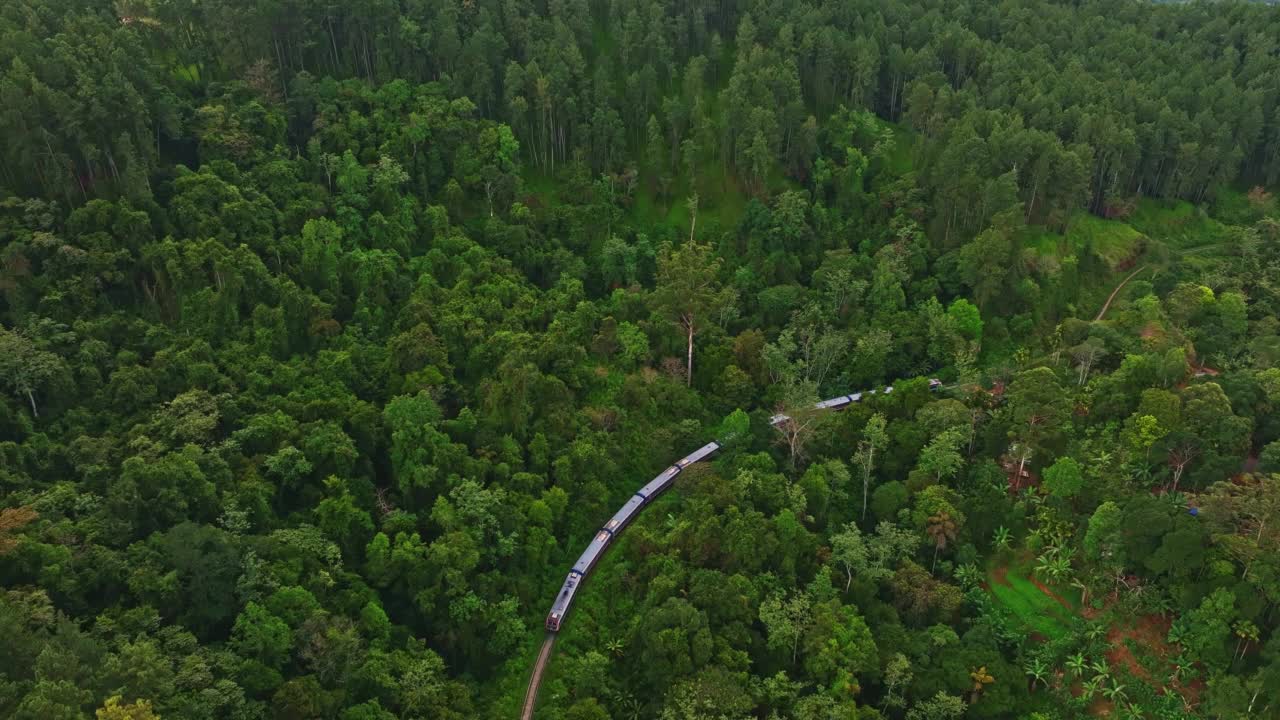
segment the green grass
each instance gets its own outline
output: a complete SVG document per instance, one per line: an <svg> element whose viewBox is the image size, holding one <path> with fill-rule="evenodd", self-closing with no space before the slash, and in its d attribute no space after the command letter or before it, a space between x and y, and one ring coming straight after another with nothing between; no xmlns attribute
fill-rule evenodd
<svg viewBox="0 0 1280 720"><path fill-rule="evenodd" d="M1077 251L1086 250L1099 258L1113 271L1126 261L1135 257L1141 250L1145 236L1129 224L1119 221L1102 219L1085 212L1078 212L1071 219L1066 236L1069 246Z"/></svg>
<svg viewBox="0 0 1280 720"><path fill-rule="evenodd" d="M886 170L890 175L899 176L907 174L914 169L914 151L917 140L916 133L902 123L893 124L883 123L894 132L894 147L888 158Z"/></svg>
<svg viewBox="0 0 1280 720"><path fill-rule="evenodd" d="M1270 208L1259 207L1250 202L1248 194L1250 185L1240 184L1236 186L1223 185L1214 189L1208 211L1214 220L1231 225L1250 225L1258 221L1266 214L1275 215L1277 211L1276 202L1272 201ZM1273 187L1270 194L1275 195L1276 191Z"/></svg>
<svg viewBox="0 0 1280 720"><path fill-rule="evenodd" d="M1068 256L1074 254L1075 249L1067 244L1067 240L1062 235L1048 230L1040 226L1028 226L1022 236L1022 245L1025 250L1030 251L1031 261L1039 271L1051 275L1055 274L1060 267L1062 260Z"/></svg>
<svg viewBox="0 0 1280 720"><path fill-rule="evenodd" d="M1003 566L992 566L987 575L988 591L998 603L1010 611L1027 630L1049 639L1061 638L1070 631L1073 622L1076 597L1076 593L1052 587L1055 593L1073 607L1065 607L1061 602L1042 591L1029 579L1029 568L1021 564L1007 565L1005 577L999 580L999 571Z"/></svg>
<svg viewBox="0 0 1280 720"><path fill-rule="evenodd" d="M1181 249L1213 243L1221 234L1223 225L1192 204L1184 201L1163 201L1143 197L1128 219L1128 223L1139 232L1172 248Z"/></svg>

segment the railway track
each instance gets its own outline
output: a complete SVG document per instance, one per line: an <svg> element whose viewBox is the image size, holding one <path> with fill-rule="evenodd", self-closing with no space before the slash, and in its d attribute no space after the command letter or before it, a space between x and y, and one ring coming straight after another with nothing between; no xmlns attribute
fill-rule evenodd
<svg viewBox="0 0 1280 720"><path fill-rule="evenodd" d="M532 720L543 674L550 659L555 638L571 606L579 586L588 576L615 536L623 531L635 516L650 502L672 485L676 477L688 466L707 459L721 448L720 441L713 441L677 461L644 486L600 529L571 570L561 590L557 595L547 619L547 634L532 671L521 714L521 720ZM815 408L821 410L837 410L862 402L864 398L880 393L886 395L893 393L893 386L887 386L882 390L872 389L817 402ZM776 427L791 420L787 415L777 414L770 418L769 424ZM929 379L929 391L936 391L954 386L944 386L938 379Z"/></svg>
<svg viewBox="0 0 1280 720"><path fill-rule="evenodd" d="M521 720L532 720L536 705L537 697L544 671L549 662L556 637L556 633L547 633L532 670L530 681L522 707Z"/></svg>

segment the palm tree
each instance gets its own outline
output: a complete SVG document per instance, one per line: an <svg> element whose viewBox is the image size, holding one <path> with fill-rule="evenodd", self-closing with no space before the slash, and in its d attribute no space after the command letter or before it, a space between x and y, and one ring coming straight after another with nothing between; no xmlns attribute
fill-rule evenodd
<svg viewBox="0 0 1280 720"><path fill-rule="evenodd" d="M1101 658L1090 665L1097 675L1104 678L1108 678L1110 677L1109 673L1110 669L1108 664L1105 658Z"/></svg>
<svg viewBox="0 0 1280 720"><path fill-rule="evenodd" d="M606 641L605 648L615 656L620 657L624 654L625 642L622 638L616 638Z"/></svg>
<svg viewBox="0 0 1280 720"><path fill-rule="evenodd" d="M935 548L931 572L935 571L938 553L957 537L958 527L947 511L940 511L927 519L926 531L933 541Z"/></svg>
<svg viewBox="0 0 1280 720"><path fill-rule="evenodd" d="M1103 676L1099 675L1088 680L1083 683L1082 691L1082 695L1086 701L1091 700L1099 691L1104 680Z"/></svg>
<svg viewBox="0 0 1280 720"><path fill-rule="evenodd" d="M1236 622L1233 629L1239 639L1237 645L1236 650L1233 654L1233 662L1238 654L1241 659L1247 651L1250 641L1256 642L1259 638L1259 630L1253 623L1247 620L1243 620Z"/></svg>
<svg viewBox="0 0 1280 720"><path fill-rule="evenodd" d="M1081 677L1087 667L1087 663L1084 657L1083 653L1078 652L1069 657L1065 663L1075 677Z"/></svg>
<svg viewBox="0 0 1280 720"><path fill-rule="evenodd" d="M1041 682L1047 687L1049 687L1045 678L1048 668L1042 658L1036 657L1024 665L1024 671L1027 675L1032 677L1032 689L1034 689L1037 682Z"/></svg>
<svg viewBox="0 0 1280 720"><path fill-rule="evenodd" d="M974 704L984 689L986 685L993 683L996 679L989 674L985 666L982 666L970 672L970 676L973 683L970 704Z"/></svg>

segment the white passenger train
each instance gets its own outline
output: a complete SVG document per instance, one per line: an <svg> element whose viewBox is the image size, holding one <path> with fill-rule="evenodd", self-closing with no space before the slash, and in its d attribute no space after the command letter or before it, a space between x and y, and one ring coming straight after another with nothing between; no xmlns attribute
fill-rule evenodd
<svg viewBox="0 0 1280 720"><path fill-rule="evenodd" d="M551 632L558 632L570 608L581 582L587 577L616 535L624 529L645 506L673 484L677 476L687 467L711 456L721 448L721 443L712 441L679 460L654 478L633 495L596 534L570 571L547 616L546 629ZM814 406L819 409L839 409L861 402L865 397L876 394L877 390L866 391L824 400ZM779 414L770 417L770 425L777 425L789 419L786 415ZM937 379L929 379L929 389L934 392L943 384ZM880 391L884 394L892 393L893 387L889 386Z"/></svg>

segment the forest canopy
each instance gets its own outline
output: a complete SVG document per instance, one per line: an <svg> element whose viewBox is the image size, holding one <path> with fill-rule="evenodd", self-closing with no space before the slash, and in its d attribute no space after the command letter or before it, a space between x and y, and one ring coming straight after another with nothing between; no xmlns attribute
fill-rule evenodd
<svg viewBox="0 0 1280 720"><path fill-rule="evenodd" d="M586 541L648 479L712 438L723 445L713 460L692 466L620 536L580 591L543 683L536 717L552 720L950 720L956 718L1280 718L1280 10L1251 2L934 1L356 0L341 3L162 0L9 0L0 7L0 636L0 716L26 720L490 718L517 716L551 601ZM813 412L816 400L887 386L838 412Z"/></svg>

